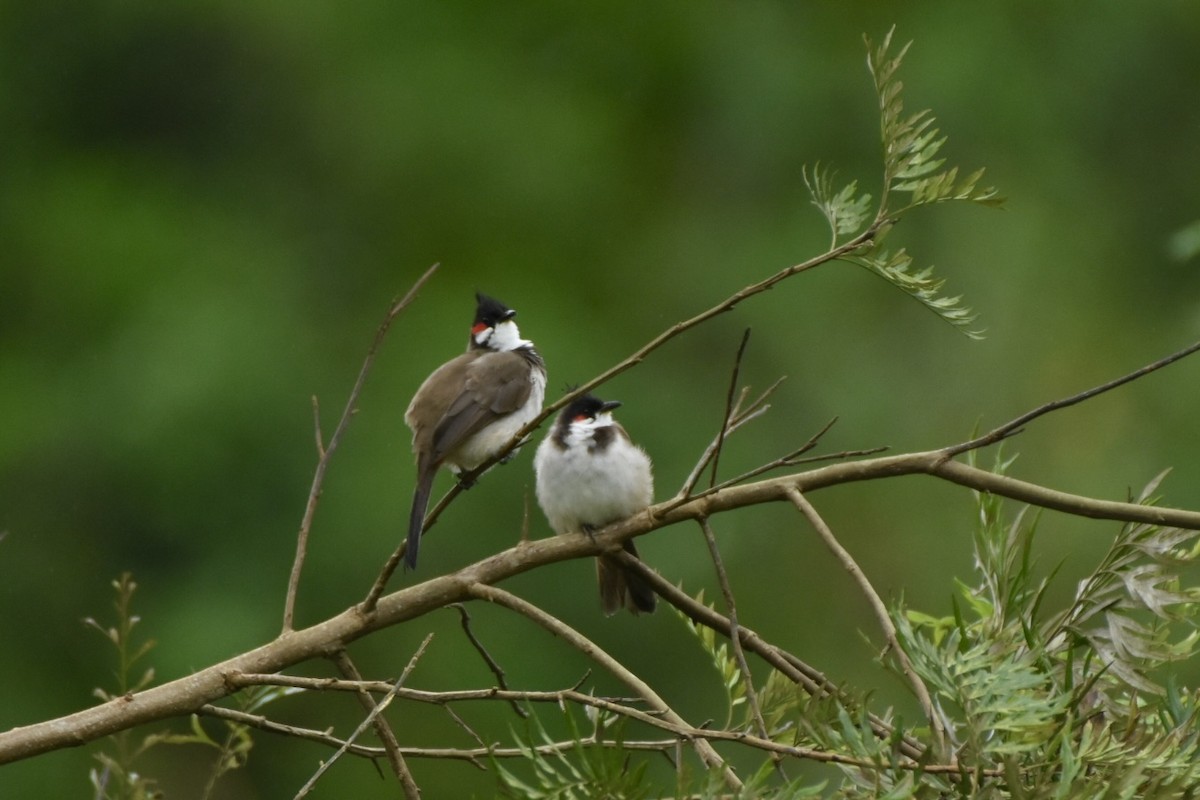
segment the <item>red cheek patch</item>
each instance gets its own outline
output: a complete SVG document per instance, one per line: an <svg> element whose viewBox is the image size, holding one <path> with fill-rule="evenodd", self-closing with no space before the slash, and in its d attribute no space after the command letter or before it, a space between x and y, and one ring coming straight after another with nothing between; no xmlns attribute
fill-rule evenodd
<svg viewBox="0 0 1200 800"><path fill-rule="evenodd" d="M489 326L483 323L477 323L471 328L472 335L477 335L486 330Z"/></svg>

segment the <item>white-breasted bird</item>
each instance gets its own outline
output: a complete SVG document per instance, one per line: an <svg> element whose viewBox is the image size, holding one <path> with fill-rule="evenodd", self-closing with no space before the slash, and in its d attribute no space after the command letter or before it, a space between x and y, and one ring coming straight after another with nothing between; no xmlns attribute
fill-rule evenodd
<svg viewBox="0 0 1200 800"><path fill-rule="evenodd" d="M653 480L650 459L642 449L633 443L622 426L613 419L611 412L622 404L617 401L603 401L591 395L583 395L566 407L551 430L540 444L534 459L537 499L556 534L591 533L609 524L626 518L648 507L653 499ZM610 555L597 558L597 572L602 608L607 616L624 606L634 613L654 611L656 604L656 594L640 575L627 569ZM637 558L637 551L632 540L626 540L623 548Z"/></svg>
<svg viewBox="0 0 1200 800"><path fill-rule="evenodd" d="M544 362L530 341L521 338L514 319L516 312L497 299L476 293L477 306L466 352L442 365L427 378L415 394L405 414L405 422L413 430L413 447L417 463L417 478L410 517L405 559L408 566L415 569L422 530L433 481L439 467L445 466L456 475L475 469L498 453L524 425L541 412L547 379Z"/></svg>

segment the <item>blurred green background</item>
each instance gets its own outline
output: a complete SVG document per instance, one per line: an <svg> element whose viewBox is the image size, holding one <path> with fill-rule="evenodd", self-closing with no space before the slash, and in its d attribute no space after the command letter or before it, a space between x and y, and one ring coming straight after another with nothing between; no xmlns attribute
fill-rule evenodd
<svg viewBox="0 0 1200 800"><path fill-rule="evenodd" d="M0 457L0 730L87 707L93 686L111 687L112 651L80 618L111 620L111 579L130 569L140 585L136 606L160 681L178 677L269 640L278 631L288 570L314 463L311 395L329 434L387 304L434 261L443 267L387 339L326 484L301 590L298 623L311 624L359 599L401 536L414 475L402 410L424 376L463 347L475 288L506 300L548 361L552 396L610 365L674 322L785 266L820 252L828 236L802 185L801 166L820 161L877 193L877 114L860 35L916 40L902 70L908 109L933 108L953 164L981 167L1009 199L1006 211L944 206L912 215L891 235L979 310L987 340L972 342L867 272L837 263L798 277L675 341L600 392L625 403L619 417L655 459L659 498L674 492L715 430L741 329L754 327L742 379L760 388L787 374L769 417L734 437L721 462L727 476L783 453L837 415L823 448L933 448L1123 373L1185 345L1200 335L1198 262L1170 255L1170 236L1200 217L1200 5L883 3L334 4L205 2L7 3L0 7ZM1134 385L1039 421L1009 446L1016 477L1116 500L1171 465L1167 503L1200 509L1199 361L1184 362ZM901 696L856 631L876 632L861 598L791 510L761 507L715 519L744 622L843 682L878 689L881 705ZM972 502L967 491L915 477L829 489L812 499L882 593L946 614L954 575L970 578ZM720 684L674 616L601 618L588 562L558 564L506 584L579 628L647 678L694 723L719 713ZM419 578L458 567L515 542L531 477L529 450L455 504L425 548ZM364 642L351 653L370 676L397 676L428 630L439 632L409 684L423 689L490 685L492 680L447 611ZM518 688L571 686L589 665L525 621L473 606L477 630ZM260 734L248 768L224 779L220 798L289 798L329 751ZM89 797L90 749L55 753L0 769L0 797ZM1038 545L1044 566L1066 560L1056 597L1063 600L1116 527L1046 515ZM699 532L680 526L638 541L645 559L672 580L716 594ZM142 765L171 797L197 797L210 753L163 747ZM412 763L428 797L492 796L492 779L464 764ZM360 712L345 698L281 700L269 713L288 722L348 731ZM365 762L344 760L321 781L319 797L395 797L397 789ZM404 706L394 719L402 744L469 745L446 715ZM482 730L503 739L512 716L471 708ZM550 533L535 509L531 534Z"/></svg>

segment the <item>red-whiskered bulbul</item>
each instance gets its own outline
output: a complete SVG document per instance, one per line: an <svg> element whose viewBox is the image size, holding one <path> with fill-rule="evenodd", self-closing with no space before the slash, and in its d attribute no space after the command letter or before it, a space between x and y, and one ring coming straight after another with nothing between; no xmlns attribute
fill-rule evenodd
<svg viewBox="0 0 1200 800"><path fill-rule="evenodd" d="M633 443L622 426L613 419L611 412L622 404L617 401L603 401L591 395L583 395L566 407L537 450L534 461L537 499L556 534L581 532L590 534L606 525L626 518L648 507L653 500L653 481L650 459L642 449ZM634 613L654 611L656 604L656 594L640 575L627 569L610 555L597 558L597 572L602 608L606 615L611 615L624 606ZM623 545L625 551L637 558L637 551L632 540L626 540Z"/></svg>
<svg viewBox="0 0 1200 800"><path fill-rule="evenodd" d="M521 338L514 318L517 313L496 299L476 293L477 306L466 352L439 367L428 377L415 394L405 414L405 421L413 432L413 447L417 462L417 478L410 518L405 558L408 567L415 568L423 525L433 481L439 467L445 466L456 475L477 468L508 444L517 431L541 412L547 379L544 362L531 343Z"/></svg>

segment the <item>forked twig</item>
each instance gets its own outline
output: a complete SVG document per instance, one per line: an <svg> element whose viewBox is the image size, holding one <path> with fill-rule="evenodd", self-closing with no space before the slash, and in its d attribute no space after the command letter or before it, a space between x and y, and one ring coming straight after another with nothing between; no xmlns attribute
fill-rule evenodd
<svg viewBox="0 0 1200 800"><path fill-rule="evenodd" d="M393 690L389 692L374 705L371 710L338 750L328 760L323 762L295 796L295 800L299 800L308 795L320 777L352 746L355 741L391 703L396 698L396 691L403 685L433 637L431 632L425 638L412 657L402 674L393 685ZM406 797L420 798L419 788L415 795L409 794L408 787L405 785Z"/></svg>
<svg viewBox="0 0 1200 800"><path fill-rule="evenodd" d="M390 764L406 795L411 800L419 800L420 791L408 767L394 733L384 717L380 715L374 717L373 724L376 734L382 743ZM353 681L362 681L362 676L345 649L341 649L332 655L332 659L344 677ZM369 713L373 711L376 704L371 695L365 691L358 691L357 696L364 710Z"/></svg>
<svg viewBox="0 0 1200 800"><path fill-rule="evenodd" d="M751 328L745 328L735 358L729 383L721 426L718 432L711 462L712 467L709 482L710 489L716 482L720 455L735 412L734 401L742 360L748 344L751 332Z"/></svg>
<svg viewBox="0 0 1200 800"><path fill-rule="evenodd" d="M771 408L766 402L786 378L780 377L747 406L742 408L749 393L749 387L743 387L733 407L732 417L724 434L725 439L744 425L765 414ZM677 498L689 499L695 496L692 493L704 470L708 466L717 450L721 437L719 433L709 444L676 494Z"/></svg>
<svg viewBox="0 0 1200 800"><path fill-rule="evenodd" d="M338 446L354 412L360 395L377 353L390 327L399 314L411 303L417 293L440 266L435 263L418 279L401 299L394 302L377 330L349 396L341 417L327 445L322 446L317 400L313 398L315 432L319 457L297 537L297 547L286 593L282 628L285 633L294 629L294 614L299 582L307 550L308 539L330 458Z"/></svg>
<svg viewBox="0 0 1200 800"><path fill-rule="evenodd" d="M521 614L577 649L601 665L615 677L635 692L648 706L653 715L672 725L690 727L652 687L589 639L557 618L517 596L493 586L477 583L469 587L470 593L477 598L491 602ZM706 767L721 771L724 781L729 788L737 790L743 786L742 782L706 739L696 738L691 742Z"/></svg>
<svg viewBox="0 0 1200 800"><path fill-rule="evenodd" d="M704 464L709 455L708 450L694 469L692 474L676 496L655 509L656 515L671 510L681 505L709 496L775 469L809 463L869 455L886 450L886 446L859 450L845 451L806 458L799 457L814 448L838 420L835 416L818 431L803 445L790 453L735 476L698 493L692 494L696 478L703 469ZM773 390L777 383L767 391ZM730 430L736 430L736 424ZM749 417L743 417L747 422Z"/></svg>

